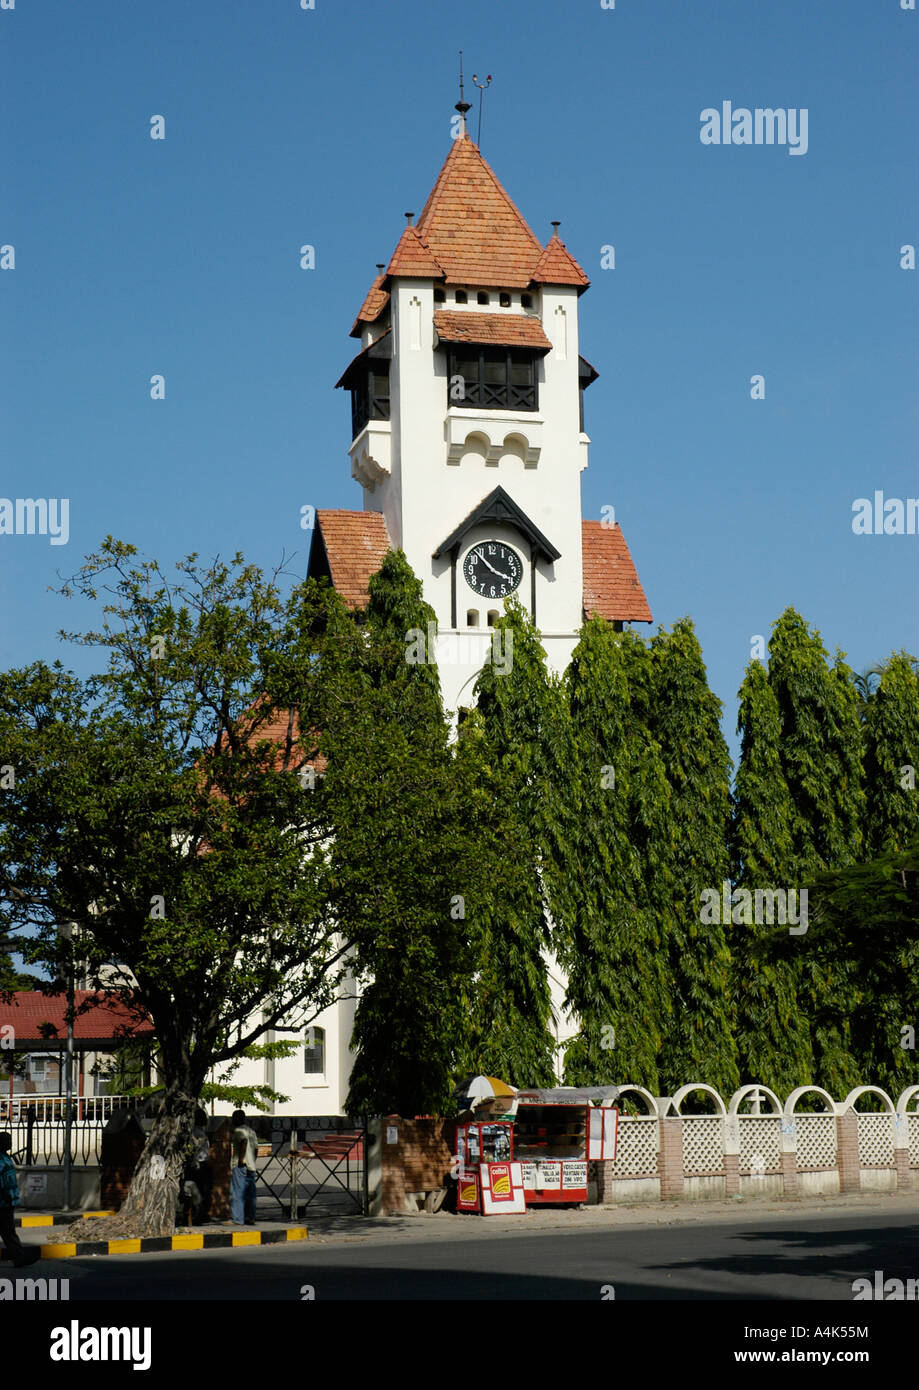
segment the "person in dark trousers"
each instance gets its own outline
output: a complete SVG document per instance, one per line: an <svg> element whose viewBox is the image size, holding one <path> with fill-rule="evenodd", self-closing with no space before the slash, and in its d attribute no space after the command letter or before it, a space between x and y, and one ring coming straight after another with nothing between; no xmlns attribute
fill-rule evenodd
<svg viewBox="0 0 919 1390"><path fill-rule="evenodd" d="M230 1195L231 1217L233 1224L255 1224L256 1208L256 1157L258 1137L247 1123L245 1113L238 1109L232 1113L231 1122L234 1127L231 1138L234 1161L231 1168Z"/></svg>
<svg viewBox="0 0 919 1390"><path fill-rule="evenodd" d="M14 1208L21 1204L16 1172L11 1156L13 1139L11 1132L5 1131L0 1134L0 1233L5 1249L6 1257L11 1259L16 1268L30 1265L40 1258L40 1249L24 1246L19 1239L15 1226Z"/></svg>
<svg viewBox="0 0 919 1390"><path fill-rule="evenodd" d="M190 1215L191 1225L207 1225L210 1218L210 1203L213 1183L209 1142L206 1130L207 1114L199 1107L196 1111L193 1133L193 1147L184 1175L181 1204L184 1215Z"/></svg>

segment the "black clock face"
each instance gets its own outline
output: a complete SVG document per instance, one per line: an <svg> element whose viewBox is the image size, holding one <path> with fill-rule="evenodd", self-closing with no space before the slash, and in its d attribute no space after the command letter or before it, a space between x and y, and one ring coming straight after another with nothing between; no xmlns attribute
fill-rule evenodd
<svg viewBox="0 0 919 1390"><path fill-rule="evenodd" d="M519 586L523 573L522 559L513 548L499 541L484 541L475 545L468 553L464 561L463 570L467 583L480 598L499 599L512 594Z"/></svg>

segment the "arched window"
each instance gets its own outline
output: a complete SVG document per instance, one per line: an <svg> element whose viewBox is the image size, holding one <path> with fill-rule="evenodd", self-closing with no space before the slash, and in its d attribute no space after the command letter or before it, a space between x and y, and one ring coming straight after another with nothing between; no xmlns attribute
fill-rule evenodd
<svg viewBox="0 0 919 1390"><path fill-rule="evenodd" d="M479 610L471 609L467 611L467 626L472 627L479 627Z"/></svg>
<svg viewBox="0 0 919 1390"><path fill-rule="evenodd" d="M487 615L488 627L494 627L500 616L499 610L490 610Z"/></svg>
<svg viewBox="0 0 919 1390"><path fill-rule="evenodd" d="M458 289L455 293L455 302L458 304L467 304L467 291Z"/></svg>
<svg viewBox="0 0 919 1390"><path fill-rule="evenodd" d="M325 1030L320 1027L311 1026L305 1030L304 1064L304 1072L308 1075L324 1075L325 1069Z"/></svg>
<svg viewBox="0 0 919 1390"><path fill-rule="evenodd" d="M477 301L479 305L488 305L490 302L490 297L488 293L481 291L477 292Z"/></svg>

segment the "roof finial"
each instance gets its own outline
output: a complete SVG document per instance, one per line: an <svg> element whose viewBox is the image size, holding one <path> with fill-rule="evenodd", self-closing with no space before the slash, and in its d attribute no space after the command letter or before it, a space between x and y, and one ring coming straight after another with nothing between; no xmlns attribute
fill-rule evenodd
<svg viewBox="0 0 919 1390"><path fill-rule="evenodd" d="M462 50L459 51L460 63L460 76L459 80L460 92L460 101L455 105L455 109L460 115L460 125L459 138L465 138L467 133L466 128L466 113L471 108L469 103L465 102L464 93L462 55Z"/></svg>
<svg viewBox="0 0 919 1390"><path fill-rule="evenodd" d="M477 137L477 144L480 149L481 143L481 138L483 107L483 93L490 85L492 81L492 76L488 75L484 83L479 82L476 74L473 74L473 83L480 90L479 113L479 119Z"/></svg>

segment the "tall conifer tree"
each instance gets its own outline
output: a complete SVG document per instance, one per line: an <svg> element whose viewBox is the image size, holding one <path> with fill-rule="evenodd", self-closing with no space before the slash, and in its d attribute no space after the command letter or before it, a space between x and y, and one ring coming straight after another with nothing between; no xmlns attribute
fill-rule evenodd
<svg viewBox="0 0 919 1390"><path fill-rule="evenodd" d="M668 1092L693 1079L702 1079L728 1095L737 1087L738 1075L732 1020L730 956L727 941L729 928L720 922L700 925L701 894L705 888L721 890L730 873L728 838L731 814L730 755L720 727L721 703L709 688L702 653L691 621L687 617L652 638L645 722L660 748L669 788L670 871L662 884L668 925L665 943L673 1018L664 1033L659 1064L662 1082Z"/></svg>
<svg viewBox="0 0 919 1390"><path fill-rule="evenodd" d="M919 694L915 659L905 652L893 653L880 669L880 682L864 702L864 781L866 797L864 846L865 857L872 857L890 850L902 850L919 832Z"/></svg>
<svg viewBox="0 0 919 1390"><path fill-rule="evenodd" d="M356 969L364 985L356 1013L353 1045L357 1051L347 1103L349 1110L407 1114L449 1112L457 1060L466 1030L464 1002L476 955L474 940L475 859L468 821L468 800L455 765L441 704L437 668L426 638L434 617L402 552L390 552L372 580L364 632L342 623L341 644L327 642L328 662L338 666L324 718L322 749L328 759L325 793L335 833L330 849L334 909L356 948Z"/></svg>
<svg viewBox="0 0 919 1390"><path fill-rule="evenodd" d="M742 736L741 755L736 779L732 839L733 885L753 890L797 881L792 832L794 811L781 763L782 728L779 708L764 665L755 659L749 666L740 690L738 729ZM794 949L774 926L740 921L729 926L736 1010L736 1031L742 1082L762 1082L783 1095L804 1081L814 1079L809 1022L799 1009Z"/></svg>
<svg viewBox="0 0 919 1390"><path fill-rule="evenodd" d="M542 826L555 792L547 761L550 730L558 718L558 685L549 678L537 632L518 601L510 599L506 616L496 624L495 640L504 660L487 660L475 687L479 705L461 725L459 760L472 758L478 770L478 782L489 803L473 828L485 873L479 924L480 959L470 997L470 1027L463 1070L499 1076L518 1086L551 1085L555 1079L555 1044L546 956L552 943L543 886Z"/></svg>
<svg viewBox="0 0 919 1390"><path fill-rule="evenodd" d="M661 931L647 887L646 868L668 862L665 849L668 788L659 748L635 713L630 702L629 672L647 658L647 649L632 633L618 634L601 618L586 622L565 678L571 721L571 761L565 779L564 807L557 822L550 880L550 904L559 929L560 957L568 978L567 1004L580 1026L566 1053L565 1078L569 1084L597 1084L627 1078L654 1089L658 1086L657 1062L663 1031L668 1025L667 973Z"/></svg>

